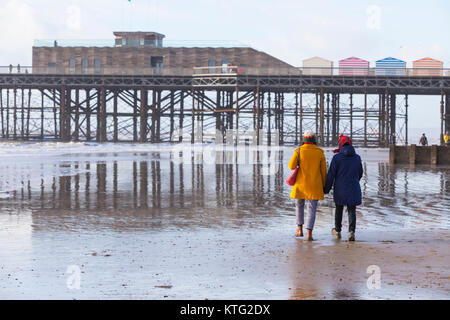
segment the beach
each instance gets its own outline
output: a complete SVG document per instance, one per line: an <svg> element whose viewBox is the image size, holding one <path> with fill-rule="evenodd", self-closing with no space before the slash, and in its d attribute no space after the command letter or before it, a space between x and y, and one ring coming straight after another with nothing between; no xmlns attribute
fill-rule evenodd
<svg viewBox="0 0 450 320"><path fill-rule="evenodd" d="M342 240L335 240L330 233L334 217L332 196L328 195L319 204L313 242L295 236L295 208L285 181L290 172L287 166L293 147L283 147L268 155L270 165L264 164L264 154L255 158L247 147L224 150L202 145L187 158L189 148L170 145L70 143L0 143L0 299L448 299L450 295L450 259L449 244L450 166L389 166L387 149L356 149L363 159L364 174L361 183L363 203L357 210L356 243L346 241L348 221L344 212ZM379 270L379 285L374 287L367 283L374 270ZM327 161L332 157L331 149L325 149ZM182 150L183 158L176 157Z"/></svg>

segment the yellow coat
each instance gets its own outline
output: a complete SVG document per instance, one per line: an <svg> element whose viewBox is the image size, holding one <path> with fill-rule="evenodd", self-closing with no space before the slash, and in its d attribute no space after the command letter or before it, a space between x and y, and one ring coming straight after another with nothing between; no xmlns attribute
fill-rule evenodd
<svg viewBox="0 0 450 320"><path fill-rule="evenodd" d="M298 156L298 150L300 150L300 164L296 179L296 182L291 191L290 197L296 199L303 199L320 200L324 199L323 189L326 182L326 161L323 150L313 144L304 144L300 147L296 148L288 166L292 170L296 169Z"/></svg>
<svg viewBox="0 0 450 320"><path fill-rule="evenodd" d="M447 143L449 141L450 137L447 135L445 135L444 138L444 142Z"/></svg>

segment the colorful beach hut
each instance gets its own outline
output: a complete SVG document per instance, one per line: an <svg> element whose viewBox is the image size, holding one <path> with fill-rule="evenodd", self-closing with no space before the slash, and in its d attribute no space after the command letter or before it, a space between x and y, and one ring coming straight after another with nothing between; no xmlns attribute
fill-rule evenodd
<svg viewBox="0 0 450 320"><path fill-rule="evenodd" d="M392 57L388 57L383 59L379 60L376 61L376 65L375 74L378 75L406 75L406 62Z"/></svg>
<svg viewBox="0 0 450 320"><path fill-rule="evenodd" d="M442 76L443 72L443 62L435 59L429 58L423 58L413 62L413 67L414 71L413 72L415 76Z"/></svg>
<svg viewBox="0 0 450 320"><path fill-rule="evenodd" d="M368 75L369 73L369 61L364 60L356 57L349 57L351 58L344 59L339 61L339 75Z"/></svg>
<svg viewBox="0 0 450 320"><path fill-rule="evenodd" d="M333 61L329 60L319 57L316 57L318 56L303 60L303 70L302 70L304 75L333 75Z"/></svg>

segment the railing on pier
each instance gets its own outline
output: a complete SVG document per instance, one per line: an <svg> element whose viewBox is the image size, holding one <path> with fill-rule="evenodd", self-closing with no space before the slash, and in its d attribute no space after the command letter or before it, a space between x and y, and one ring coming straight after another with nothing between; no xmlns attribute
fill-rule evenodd
<svg viewBox="0 0 450 320"><path fill-rule="evenodd" d="M111 48L116 47L115 39L38 39L34 41L33 47L104 47ZM165 48L237 48L245 48L250 46L244 43L234 40L169 40L165 39L163 42ZM138 45L141 47L153 47L147 43L143 43ZM156 47L156 43L152 46Z"/></svg>
<svg viewBox="0 0 450 320"><path fill-rule="evenodd" d="M127 75L162 76L246 76L332 76L353 77L357 76L378 77L403 77L407 78L420 77L450 77L450 69L446 68L324 68L314 67L302 68L294 67L272 68L236 66L225 65L223 66L213 66L189 68L185 67L164 67L150 68L135 67L131 68L115 67L94 67L84 68L80 66L73 67L59 66L14 66L0 66L0 74L17 74L62 75L108 75L123 76Z"/></svg>

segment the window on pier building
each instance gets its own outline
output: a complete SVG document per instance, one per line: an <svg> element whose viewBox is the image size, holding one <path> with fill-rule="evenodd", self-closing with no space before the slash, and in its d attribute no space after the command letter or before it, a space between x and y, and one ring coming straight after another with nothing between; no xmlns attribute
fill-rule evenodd
<svg viewBox="0 0 450 320"><path fill-rule="evenodd" d="M52 73L56 71L56 63L54 62L48 62L48 70L51 74Z"/></svg>
<svg viewBox="0 0 450 320"><path fill-rule="evenodd" d="M76 60L74 59L70 59L69 62L69 70L70 72L74 72L76 67Z"/></svg>
<svg viewBox="0 0 450 320"><path fill-rule="evenodd" d="M156 41L154 37L152 36L145 36L144 39L144 45L147 46L156 46Z"/></svg>
<svg viewBox="0 0 450 320"><path fill-rule="evenodd" d="M208 67L215 67L216 61L214 60L208 60ZM209 69L208 73L215 73L215 68L209 68L208 71Z"/></svg>
<svg viewBox="0 0 450 320"><path fill-rule="evenodd" d="M94 72L96 73L100 73L101 69L101 60L99 59L94 59Z"/></svg>
<svg viewBox="0 0 450 320"><path fill-rule="evenodd" d="M82 59L81 62L81 71L82 73L86 73L88 68L88 59Z"/></svg>
<svg viewBox="0 0 450 320"><path fill-rule="evenodd" d="M151 69L152 68L162 68L163 64L163 57L161 56L152 56L150 60Z"/></svg>
<svg viewBox="0 0 450 320"><path fill-rule="evenodd" d="M153 69L153 73L160 74L161 74L163 65L163 57L161 56L152 56L150 60L150 64L152 69Z"/></svg>
<svg viewBox="0 0 450 320"><path fill-rule="evenodd" d="M229 61L225 59L223 59L221 64L222 68L222 73L228 73L228 69Z"/></svg>
<svg viewBox="0 0 450 320"><path fill-rule="evenodd" d="M122 43L122 36L118 36L118 34L115 38L115 46L117 47L121 47Z"/></svg>

